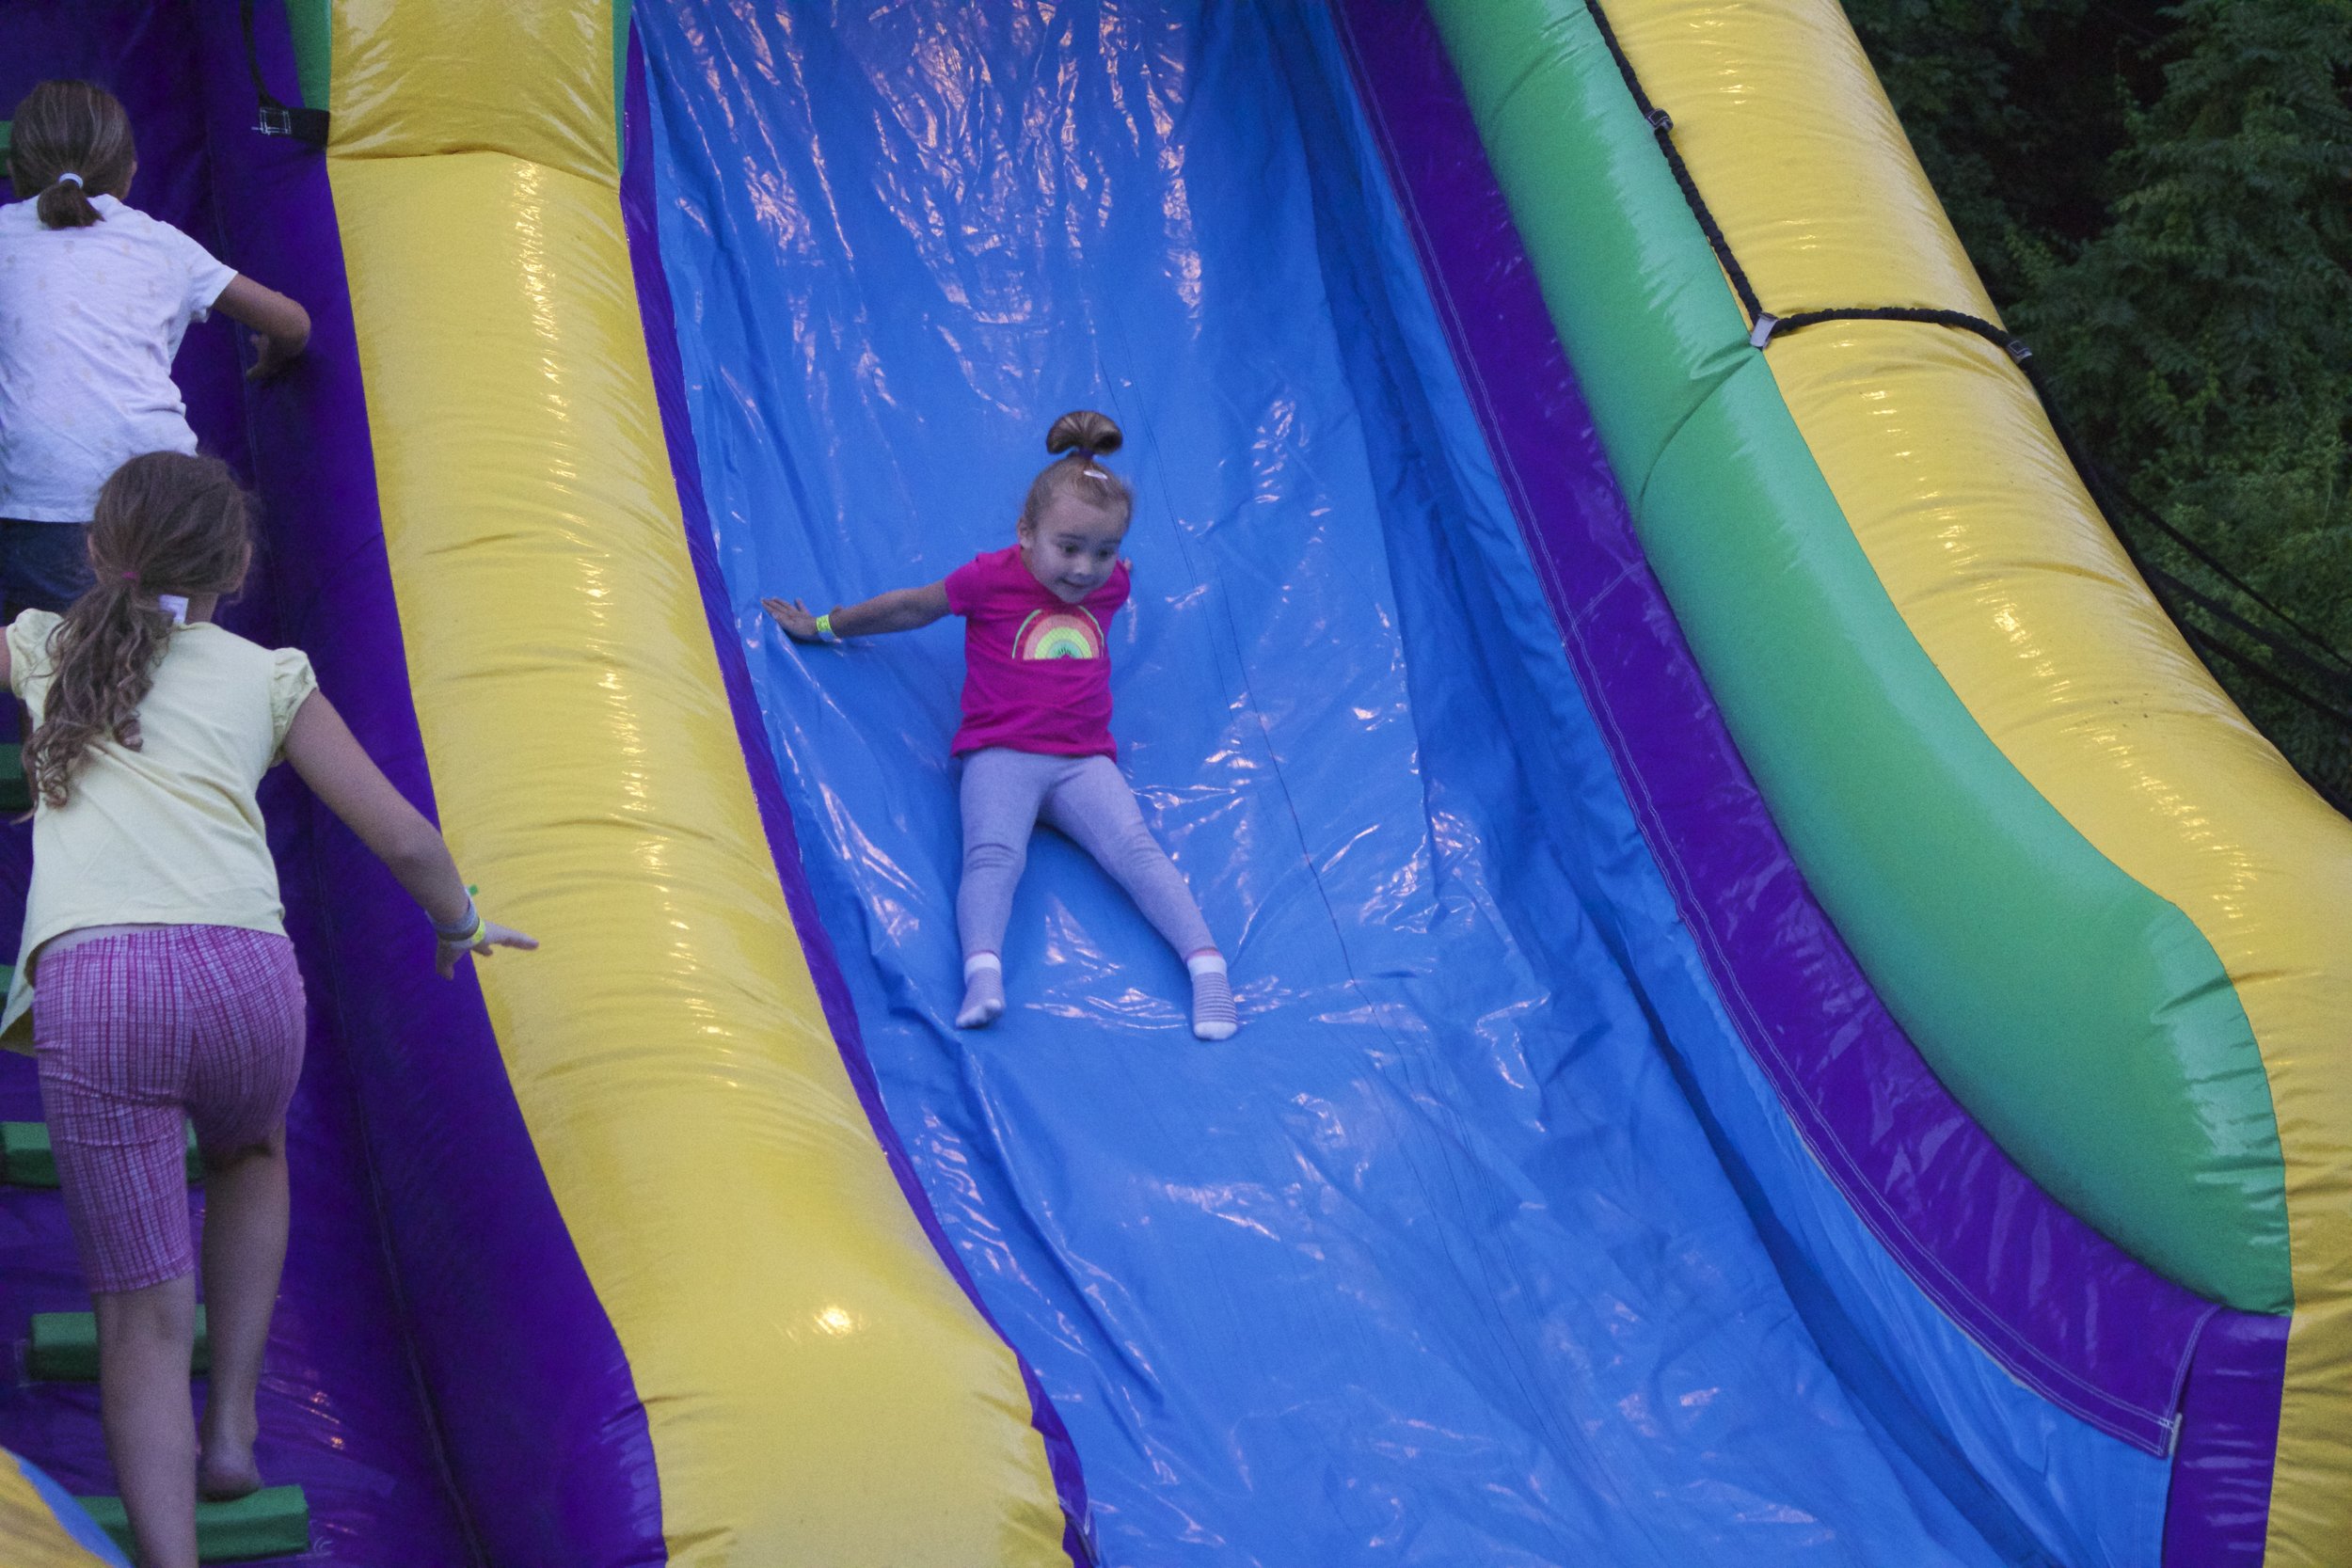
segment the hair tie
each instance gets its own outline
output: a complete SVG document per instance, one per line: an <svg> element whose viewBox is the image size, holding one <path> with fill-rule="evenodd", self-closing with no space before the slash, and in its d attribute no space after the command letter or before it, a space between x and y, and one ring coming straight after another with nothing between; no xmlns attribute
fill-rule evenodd
<svg viewBox="0 0 2352 1568"><path fill-rule="evenodd" d="M120 574L120 580L135 585L139 580L137 572L133 571L125 571Z"/></svg>
<svg viewBox="0 0 2352 1568"><path fill-rule="evenodd" d="M53 184L70 182L77 188L81 188L85 185L83 178L78 172L60 172L53 181Z"/></svg>

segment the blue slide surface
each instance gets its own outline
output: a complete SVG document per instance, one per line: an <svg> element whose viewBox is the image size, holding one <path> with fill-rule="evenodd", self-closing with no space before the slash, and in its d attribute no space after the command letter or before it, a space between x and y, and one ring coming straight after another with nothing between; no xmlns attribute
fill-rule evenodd
<svg viewBox="0 0 2352 1568"><path fill-rule="evenodd" d="M653 103L660 234L709 519L775 757L891 1117L989 1308L1034 1365L1079 1448L1106 1561L1127 1564L1982 1564L2006 1560L1863 1412L1830 1370L1679 1085L1662 1042L1735 1041L1619 789L1463 392L1327 19L1317 7L1063 4L722 7L639 0ZM962 624L834 649L792 648L757 610L762 593L830 604L925 581L1005 543L1055 414L1099 406L1127 430L1136 607L1111 626L1121 761L1232 960L1244 1029L1209 1046L1184 1029L1183 968L1098 869L1041 829L1007 942L1009 1014L988 1032L957 1033L955 725Z"/></svg>

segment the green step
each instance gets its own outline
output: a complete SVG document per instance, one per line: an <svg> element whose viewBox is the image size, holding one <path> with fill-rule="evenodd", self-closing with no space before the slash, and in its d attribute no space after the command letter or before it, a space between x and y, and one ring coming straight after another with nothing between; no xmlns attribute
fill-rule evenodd
<svg viewBox="0 0 2352 1568"><path fill-rule="evenodd" d="M55 1188L58 1183L50 1137L45 1123L35 1121L0 1121L0 1180L23 1187ZM191 1184L200 1183L202 1167L192 1126L186 1130L186 1174Z"/></svg>
<svg viewBox="0 0 2352 1568"><path fill-rule="evenodd" d="M0 814L14 816L32 810L33 802L23 763L21 747L14 743L0 744Z"/></svg>
<svg viewBox="0 0 2352 1568"><path fill-rule="evenodd" d="M27 1375L38 1382L95 1381L99 1371L98 1334L94 1312L50 1312L32 1315L26 1366ZM210 1359L208 1321L205 1307L197 1307L191 1373L201 1374L209 1370Z"/></svg>
<svg viewBox="0 0 2352 1568"><path fill-rule="evenodd" d="M202 1562L224 1562L305 1555L310 1549L308 1502L299 1485L267 1487L241 1498L224 1502L199 1502L197 1509L199 1555ZM86 1497L77 1499L101 1527L128 1553L134 1546L122 1503L117 1497Z"/></svg>

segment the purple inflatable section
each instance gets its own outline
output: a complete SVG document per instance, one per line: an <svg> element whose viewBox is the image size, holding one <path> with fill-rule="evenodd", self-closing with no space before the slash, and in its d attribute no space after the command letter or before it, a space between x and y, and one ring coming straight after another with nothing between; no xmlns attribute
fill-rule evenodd
<svg viewBox="0 0 2352 1568"><path fill-rule="evenodd" d="M810 973L855 1092L897 1181L942 1262L1019 1366L1030 1404L1032 1424L1043 1442L1065 1521L1064 1547L1075 1564L1096 1561L1085 1484L1075 1446L1027 1360L1007 1339L938 1220L883 1106L853 1006L803 868L800 846L768 740L717 553L686 402L670 292L661 268L651 148L651 116L642 48L632 27L626 58L622 206L657 401L697 583L767 841Z"/></svg>
<svg viewBox="0 0 2352 1568"><path fill-rule="evenodd" d="M2164 1526L2163 1562L2182 1568L2257 1568L2264 1561L2285 1370L2289 1319L2223 1311L2200 1340L2189 1374L2183 1426Z"/></svg>
<svg viewBox="0 0 2352 1568"><path fill-rule="evenodd" d="M310 850L287 880L310 909L321 983L355 1048L348 1056L385 1248L409 1325L415 1368L483 1556L495 1562L632 1566L666 1562L658 1479L645 1417L618 1340L589 1282L534 1153L469 967L451 984L433 976L430 931L387 871L343 827L304 797ZM218 145L235 151L216 168L216 196L231 264L297 292L314 315L311 349L288 384L256 400L249 429L253 465L267 513L280 637L310 651L323 688L395 784L430 815L431 781L412 704L376 499L361 379L325 159L294 143L250 135L254 102L234 8L202 6L202 65ZM261 67L285 96L296 74L279 8L262 8Z"/></svg>
<svg viewBox="0 0 2352 1568"><path fill-rule="evenodd" d="M289 1256L262 1386L260 1463L271 1481L302 1484L310 1504L314 1558L383 1568L470 1568L483 1560L466 1530L420 1387L395 1283L388 1269L352 1070L354 1042L321 958L309 801L297 784L273 778L263 799L311 1003L308 1061L287 1121L294 1198ZM83 74L107 85L129 107L142 152L135 202L230 258L217 219L233 214L230 166L245 156L253 110L249 87L228 127L191 64L210 43L197 8L77 2L0 8L0 114L39 77ZM29 1313L89 1307L57 1193L0 1188L0 1333L22 1338ZM18 1383L0 1384L0 1442L38 1462L72 1493L114 1492L92 1386ZM248 414L266 420L298 393L274 386L248 399L232 335L220 324L193 330L176 368L199 440L251 477ZM278 582L268 562L225 619L238 631L266 643L292 640L278 610ZM11 824L0 870L8 951L13 955L29 863L29 830ZM40 1113L29 1057L0 1057L0 1116L38 1120ZM308 275L263 275L310 297L319 287Z"/></svg>
<svg viewBox="0 0 2352 1568"><path fill-rule="evenodd" d="M2147 1270L2039 1190L1941 1085L1884 1008L1808 891L1731 741L1635 536L1463 97L1422 5L1349 0L1340 8L1366 102L1456 354L1579 675L1649 842L1736 1023L1810 1148L1867 1224L1927 1294L2010 1373L2079 1418L2157 1454L2181 1430L2167 1541L2200 1542L2195 1562L2249 1535L2256 1561L2273 1445L2285 1323L2220 1309Z"/></svg>

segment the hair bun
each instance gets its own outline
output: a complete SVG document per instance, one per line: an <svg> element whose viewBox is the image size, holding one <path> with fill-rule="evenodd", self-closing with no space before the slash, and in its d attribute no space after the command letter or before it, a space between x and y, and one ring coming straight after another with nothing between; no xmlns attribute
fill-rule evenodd
<svg viewBox="0 0 2352 1568"><path fill-rule="evenodd" d="M1058 453L1073 450L1089 457L1116 451L1121 447L1123 439L1120 427L1106 415L1089 409L1067 412L1055 420L1045 440L1049 453Z"/></svg>

